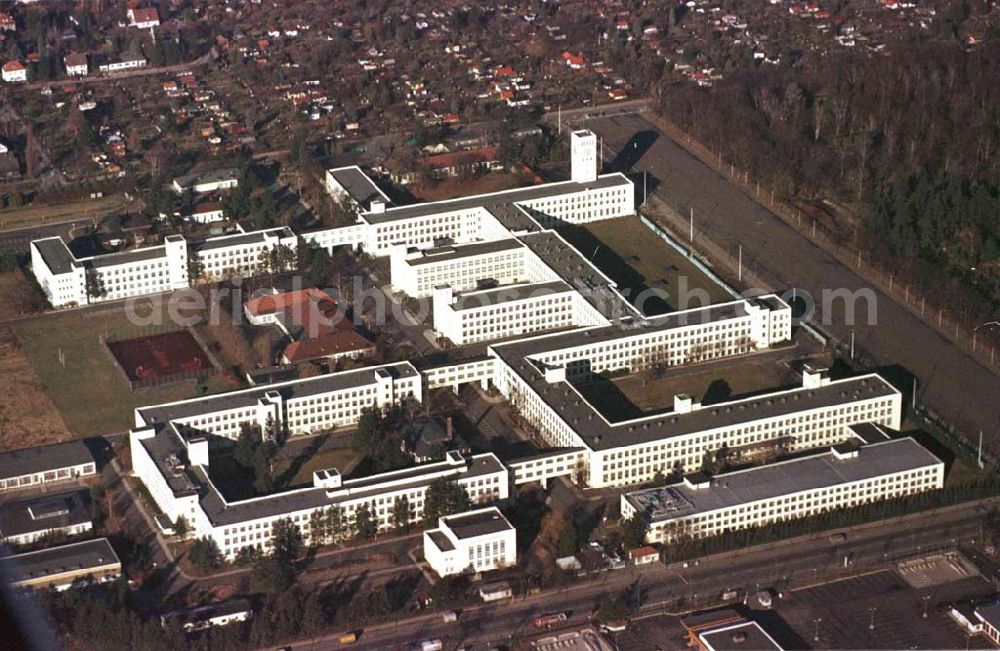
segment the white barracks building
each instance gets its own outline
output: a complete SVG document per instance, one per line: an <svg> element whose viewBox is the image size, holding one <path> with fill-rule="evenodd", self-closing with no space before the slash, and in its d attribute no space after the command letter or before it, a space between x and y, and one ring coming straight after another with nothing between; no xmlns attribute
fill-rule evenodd
<svg viewBox="0 0 1000 651"><path fill-rule="evenodd" d="M45 238L31 242L31 263L32 271L53 307L79 305L172 291L189 287L189 257L202 261L205 279L216 280L231 274L253 275L260 272L261 253L281 246L296 251L298 239L289 228L282 228L215 237L189 243L180 235L170 235L159 245L81 258L75 257L61 237ZM103 294L96 293L97 286L103 287Z"/></svg>
<svg viewBox="0 0 1000 651"><path fill-rule="evenodd" d="M463 486L475 504L485 506L508 499L513 485L565 477L592 488L626 487L699 469L706 454L726 447L732 460L746 460L776 448L789 452L836 448L830 452L734 475L729 483L802 471L793 493L826 490L823 505L848 505L939 486L940 466L913 441L874 442L852 451L841 448L863 427L901 428L902 393L876 374L831 381L822 369L804 368L801 385L708 405L684 395L674 395L673 410L622 420L610 419L586 399L576 386L598 374L636 373L656 365L669 374L673 367L748 355L792 341L792 308L778 295L763 295L649 317L628 302L613 282L549 226L631 215L634 211L633 184L621 174L597 175L595 137L589 131L572 132L572 180L441 202L398 207L356 166L327 171L326 189L359 211L355 225L301 234L302 239L324 246L353 246L389 259L393 288L412 297L433 300L434 331L459 346L486 341L487 347L433 366L401 362L138 409L130 438L134 469L169 519L186 516L195 536L211 536L230 559L244 546L267 547L273 522L290 516L308 536L311 515L337 505L349 518L363 505L371 508L382 528L389 527L393 504L405 496L414 522L421 518L427 486L443 478ZM466 457L452 452L442 461L370 477L343 479L335 468L316 472L311 486L246 500L227 500L209 479L208 435L236 438L243 422L299 436L356 424L363 408L424 401L429 390L475 382L496 389L515 408L542 449L532 457L502 461L491 453ZM429 560L441 574L500 566L513 552L512 534L489 514L494 526L483 543L462 520L446 519L424 538ZM83 269L58 240L31 246L46 291L65 303L81 300L77 281L60 283ZM289 231L220 238L217 249L231 251L232 259L215 263L216 242L183 248L201 257L209 274L252 262L254 248L292 241ZM685 498L696 507L689 515L699 532L723 522L750 523L746 503L723 504L724 519L706 506L704 523L697 506L710 491ZM821 503L796 499L783 512L795 518ZM778 486L762 500L786 500L792 496ZM639 511L637 496L624 506Z"/></svg>

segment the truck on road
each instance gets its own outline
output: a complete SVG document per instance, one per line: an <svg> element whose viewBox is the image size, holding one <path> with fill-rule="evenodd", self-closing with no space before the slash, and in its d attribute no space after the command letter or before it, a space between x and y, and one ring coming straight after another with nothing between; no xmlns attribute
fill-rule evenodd
<svg viewBox="0 0 1000 651"><path fill-rule="evenodd" d="M553 625L567 620L567 616L565 612L560 612L558 613L553 613L536 616L533 620L533 625L539 629L551 627Z"/></svg>

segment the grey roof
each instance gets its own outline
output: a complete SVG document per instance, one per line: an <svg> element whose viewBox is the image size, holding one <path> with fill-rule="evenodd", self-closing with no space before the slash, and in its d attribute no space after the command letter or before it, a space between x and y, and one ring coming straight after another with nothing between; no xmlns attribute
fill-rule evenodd
<svg viewBox="0 0 1000 651"><path fill-rule="evenodd" d="M57 236L33 241L34 246L37 248L43 260L53 274L61 274L71 272L76 260L66 244L62 238Z"/></svg>
<svg viewBox="0 0 1000 651"><path fill-rule="evenodd" d="M491 214L508 230L515 233L526 232L537 232L543 229L536 220L523 209L514 203L508 202L488 204L483 207Z"/></svg>
<svg viewBox="0 0 1000 651"><path fill-rule="evenodd" d="M503 239L474 242L466 244L444 246L418 250L418 255L405 261L410 265L419 265L443 262L504 251L518 249L524 246L515 238L504 238Z"/></svg>
<svg viewBox="0 0 1000 651"><path fill-rule="evenodd" d="M0 480L30 474L80 465L95 462L94 456L83 440L75 440L67 442L0 453Z"/></svg>
<svg viewBox="0 0 1000 651"><path fill-rule="evenodd" d="M219 168L195 170L174 179L174 183L183 189L199 184L239 178L239 170L233 167L223 167Z"/></svg>
<svg viewBox="0 0 1000 651"><path fill-rule="evenodd" d="M377 224L454 211L467 210L504 203L514 203L542 199L580 192L588 189L595 190L631 185L630 181L621 173L602 175L596 181L588 183L580 183L573 181L551 183L508 190L494 193L387 209L383 214L364 213L363 218L371 224Z"/></svg>
<svg viewBox="0 0 1000 651"><path fill-rule="evenodd" d="M64 493L47 495L0 505L0 536L6 538L43 530L64 528L84 523L91 520L86 504L87 493L83 491L72 491Z"/></svg>
<svg viewBox="0 0 1000 651"><path fill-rule="evenodd" d="M189 609L172 611L163 615L162 619L166 621L174 621L180 624L205 622L215 618L229 616L241 613L253 613L251 602L244 598L237 598L221 602L209 604Z"/></svg>
<svg viewBox="0 0 1000 651"><path fill-rule="evenodd" d="M345 167L326 170L341 186L350 197L364 209L368 208L371 201L375 199L380 199L388 205L392 202L365 173L356 166Z"/></svg>
<svg viewBox="0 0 1000 651"><path fill-rule="evenodd" d="M832 451L715 476L707 488L693 488L683 483L628 493L625 498L652 522L665 521L700 513L705 513L810 490L850 483L941 464L940 460L913 439L909 437L858 447L857 457L837 458Z"/></svg>
<svg viewBox="0 0 1000 651"><path fill-rule="evenodd" d="M738 301L679 313L673 313L643 322L633 322L540 336L489 346L492 350L540 396L574 431L580 432L585 443L593 450L605 450L736 425L740 423L781 416L868 399L897 394L897 390L876 374L840 380L815 388L798 388L766 393L702 407L689 413L667 412L611 423L587 401L570 382L546 382L541 363L530 358L590 343L608 342L646 334L653 330L667 329L711 321L745 313L743 303Z"/></svg>
<svg viewBox="0 0 1000 651"><path fill-rule="evenodd" d="M781 651L782 647L772 638L768 635L760 625L752 621L745 621L737 624L732 624L708 631L702 632L700 636L707 646L709 651Z"/></svg>
<svg viewBox="0 0 1000 651"><path fill-rule="evenodd" d="M277 391L287 400L371 385L377 382L378 372L388 373L395 379L409 378L418 374L417 370L406 361L393 364L372 367L267 385L164 404L139 408L138 413L147 424L166 423L173 420L193 417L207 413L230 410L254 405L268 392Z"/></svg>
<svg viewBox="0 0 1000 651"><path fill-rule="evenodd" d="M455 547L447 537L439 529L435 529L426 532L438 549L444 552L454 551Z"/></svg>
<svg viewBox="0 0 1000 651"><path fill-rule="evenodd" d="M1000 602L994 602L976 606L975 613L979 618L987 623L995 629L1000 629Z"/></svg>
<svg viewBox="0 0 1000 651"><path fill-rule="evenodd" d="M192 242L191 247L193 251L199 252L236 246L260 244L264 242L266 236L285 238L294 236L293 232L287 227L274 228L233 235L225 235Z"/></svg>
<svg viewBox="0 0 1000 651"><path fill-rule="evenodd" d="M161 245L98 255L89 258L81 259L84 264L94 267L106 267L126 264L162 258L166 256L166 247Z"/></svg>
<svg viewBox="0 0 1000 651"><path fill-rule="evenodd" d="M849 425L850 430L865 444L872 444L884 441L890 438L889 433L886 429L877 424L868 422L869 423L860 423Z"/></svg>
<svg viewBox="0 0 1000 651"><path fill-rule="evenodd" d="M262 498L226 503L200 466L191 468L191 473L200 484L201 493L200 504L214 525L222 526L345 502L377 497L386 493L385 483L392 481L391 489L395 491L425 487L435 480L442 471L453 470L453 477L465 479L503 471L503 467L493 453L485 453L467 458L463 464L450 464L443 462L424 464L403 470L343 482L343 487L351 490L319 488L309 488L277 493Z"/></svg>
<svg viewBox="0 0 1000 651"><path fill-rule="evenodd" d="M445 517L443 522L459 540L466 539L512 530L512 526L498 509L494 507L488 509Z"/></svg>
<svg viewBox="0 0 1000 651"><path fill-rule="evenodd" d="M548 282L501 286L485 290L466 292L457 296L453 307L457 310L465 310L534 298L574 291L565 281L552 281Z"/></svg>
<svg viewBox="0 0 1000 651"><path fill-rule="evenodd" d="M95 539L52 547L36 551L10 556L0 559L0 574L6 582L16 583L69 572L82 574L110 566L120 566L119 558L106 538Z"/></svg>
<svg viewBox="0 0 1000 651"><path fill-rule="evenodd" d="M565 281L576 289L602 314L609 319L637 314L636 310L629 305L614 288L617 284L604 274L575 248L568 243L555 231L548 230L522 235L519 239L528 247Z"/></svg>

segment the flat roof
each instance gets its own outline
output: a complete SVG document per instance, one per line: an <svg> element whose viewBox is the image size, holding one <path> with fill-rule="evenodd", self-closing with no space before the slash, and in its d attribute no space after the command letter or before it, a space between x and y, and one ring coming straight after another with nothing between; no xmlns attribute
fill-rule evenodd
<svg viewBox="0 0 1000 651"><path fill-rule="evenodd" d="M378 496L388 491L406 490L426 486L436 479L442 471L450 470L466 479L501 471L505 468L491 452L466 458L464 463L456 464L438 463L424 464L406 469L343 482L342 488L305 488L282 492L251 499L226 503L201 466L189 468L191 475L200 485L200 504L214 525L224 526L261 518Z"/></svg>
<svg viewBox="0 0 1000 651"><path fill-rule="evenodd" d="M32 243L38 250L43 260L53 274L59 274L68 273L72 271L76 259L71 252L65 242L61 237L56 236L33 241Z"/></svg>
<svg viewBox="0 0 1000 651"><path fill-rule="evenodd" d="M86 505L86 491L71 491L63 493L45 495L0 505L0 536L6 538L43 530L64 528L92 521Z"/></svg>
<svg viewBox="0 0 1000 651"><path fill-rule="evenodd" d="M709 487L695 489L682 482L662 487L626 493L626 499L652 522L660 522L817 489L855 482L941 464L939 459L913 439L908 437L860 447L855 457L837 458L831 451L714 476Z"/></svg>
<svg viewBox="0 0 1000 651"><path fill-rule="evenodd" d="M700 633L700 637L710 651L744 651L748 650L759 651L782 651L782 647L755 621L745 621L740 623L732 624Z"/></svg>
<svg viewBox="0 0 1000 651"><path fill-rule="evenodd" d="M0 479L5 479L52 470L71 467L89 463L96 463L93 455L83 440L75 440L67 442L0 453Z"/></svg>
<svg viewBox="0 0 1000 651"><path fill-rule="evenodd" d="M102 568L116 566L120 568L120 560L107 538L95 539L52 547L36 551L0 558L0 574L6 580L14 584L66 573L85 574Z"/></svg>
<svg viewBox="0 0 1000 651"><path fill-rule="evenodd" d="M418 249L415 256L406 258L406 263L413 266L438 263L476 256L523 248L523 244L515 238L504 238L500 239L454 245L450 245L426 249Z"/></svg>
<svg viewBox="0 0 1000 651"><path fill-rule="evenodd" d="M983 604L976 606L974 612L977 617L994 628L1000 629L1000 602L994 602Z"/></svg>
<svg viewBox="0 0 1000 651"><path fill-rule="evenodd" d="M223 236L214 237L192 242L191 247L193 251L198 252L244 245L250 245L264 243L266 235L275 236L282 238L293 237L294 233L287 227L275 228Z"/></svg>
<svg viewBox="0 0 1000 651"><path fill-rule="evenodd" d="M552 281L550 282L534 283L500 286L495 288L465 292L456 296L452 307L456 310L466 310L523 300L533 298L575 291L570 285L563 281Z"/></svg>
<svg viewBox="0 0 1000 651"><path fill-rule="evenodd" d="M97 255L88 258L80 259L84 264L94 267L107 267L158 259L166 257L166 247L162 245L154 246Z"/></svg>
<svg viewBox="0 0 1000 651"><path fill-rule="evenodd" d="M631 182L622 173L602 175L592 182L582 183L571 181L543 184L521 188L517 188L493 193L391 208L382 213L364 213L362 218L371 224L378 224L449 212L473 209L501 203L516 203L542 199L581 192L587 190L598 190L626 186L631 186Z"/></svg>
<svg viewBox="0 0 1000 651"><path fill-rule="evenodd" d="M530 232L537 232L543 229L536 220L522 208L515 204L510 202L486 204L484 208L492 215L508 230L515 233Z"/></svg>
<svg viewBox="0 0 1000 651"><path fill-rule="evenodd" d="M208 604L188 609L176 610L161 615L164 620L175 621L181 624L203 622L216 618L234 615L242 613L252 613L253 609L249 600L244 598L234 598L226 601Z"/></svg>
<svg viewBox="0 0 1000 651"><path fill-rule="evenodd" d="M368 208L370 202L374 199L380 199L388 205L392 203L388 196L384 194L374 181L357 166L349 166L326 170L331 175L350 197L364 209Z"/></svg>
<svg viewBox="0 0 1000 651"><path fill-rule="evenodd" d="M218 167L220 168L194 170L187 173L174 179L174 183L183 188L187 187L191 187L198 184L228 180L234 179L238 180L239 172L235 167Z"/></svg>
<svg viewBox="0 0 1000 651"><path fill-rule="evenodd" d="M286 400L377 384L379 371L389 373L394 380L417 376L418 372L409 362L399 362L392 364L370 367L267 385L163 404L138 408L137 412L146 424L161 423L193 417L208 413L230 410L254 405L269 392L278 391Z"/></svg>
<svg viewBox="0 0 1000 651"><path fill-rule="evenodd" d="M443 552L447 552L454 551L455 547L447 537L438 528L427 532L428 535L437 548Z"/></svg>
<svg viewBox="0 0 1000 651"><path fill-rule="evenodd" d="M638 311L629 304L615 288L617 284L603 273L580 252L555 231L547 230L520 236L521 241L539 257L562 279L580 292L601 314L610 319L618 317L638 315Z"/></svg>
<svg viewBox="0 0 1000 651"><path fill-rule="evenodd" d="M486 535L499 533L513 529L510 523L496 507L444 517L442 525L450 529L457 539L462 540Z"/></svg>

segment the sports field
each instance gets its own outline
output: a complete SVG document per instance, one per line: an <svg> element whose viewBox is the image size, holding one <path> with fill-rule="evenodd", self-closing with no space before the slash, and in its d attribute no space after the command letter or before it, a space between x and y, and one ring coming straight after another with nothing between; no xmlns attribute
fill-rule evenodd
<svg viewBox="0 0 1000 651"><path fill-rule="evenodd" d="M107 346L130 381L134 383L163 381L167 382L178 377L211 370L211 364L207 356L192 335L185 330L160 333L142 337L107 342Z"/></svg>
<svg viewBox="0 0 1000 651"><path fill-rule="evenodd" d="M42 387L55 404L73 436L82 437L127 431L133 424L132 412L135 407L189 397L195 395L195 382L187 381L132 391L104 342L110 339L156 333L156 328L144 328L132 325L120 307L110 307L104 310L70 311L52 314L16 324L12 328Z"/></svg>

